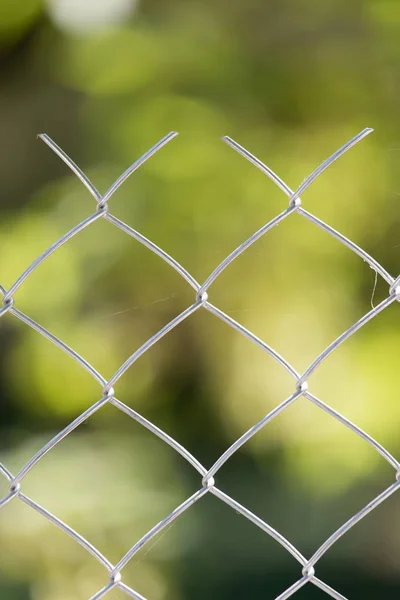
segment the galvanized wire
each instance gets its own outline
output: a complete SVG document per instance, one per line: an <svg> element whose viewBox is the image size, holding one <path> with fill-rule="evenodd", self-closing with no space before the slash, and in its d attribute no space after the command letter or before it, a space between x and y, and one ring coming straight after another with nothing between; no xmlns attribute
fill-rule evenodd
<svg viewBox="0 0 400 600"><path fill-rule="evenodd" d="M300 578L280 594L275 600L284 600L291 597L306 584L311 583L336 600L347 600L344 596L316 577L315 568L318 562L334 543L400 487L400 464L388 451L371 436L309 391L308 379L327 357L353 334L400 297L400 277L394 278L372 257L356 244L302 207L301 195L325 169L373 130L364 129L327 159L294 191L266 165L229 137L223 137L224 141L268 176L289 197L289 206L246 240L223 260L201 284L181 265L166 252L140 233L110 213L108 202L122 183L156 152L176 136L175 131L168 134L136 161L113 183L105 194L101 195L85 174L51 138L44 134L39 136L67 165L86 187L97 202L96 211L74 227L43 252L16 280L8 290L0 286L3 299L0 316L9 313L49 340L72 358L100 384L100 398L50 440L14 475L0 463L0 474L8 480L10 490L0 501L0 508L9 502L19 500L28 505L71 537L100 562L107 571L103 588L93 595L90 600L98 600L117 587L128 596L137 600L145 600L143 596L122 582L122 571L135 554L155 536L205 495L211 493L262 530L288 551L301 565ZM177 271L195 291L194 302L151 337L126 360L108 380L74 350L40 324L16 308L13 295L32 273L54 252L74 236L101 217L142 244ZM208 290L226 267L269 231L294 213L299 214L332 236L367 262L389 285L388 296L350 327L320 353L304 372L300 373L264 341L208 301ZM202 309L207 310L275 359L294 379L294 392L279 404L231 445L210 468L204 467L188 450L154 424L118 399L114 387L134 362L170 331L195 312ZM222 466L237 450L300 397L307 399L373 447L395 469L394 482L338 529L307 559L283 535L217 487L215 477ZM152 528L114 565L96 548L76 531L22 492L22 483L29 471L64 438L106 404L112 405L139 423L175 450L200 474L199 489Z"/></svg>

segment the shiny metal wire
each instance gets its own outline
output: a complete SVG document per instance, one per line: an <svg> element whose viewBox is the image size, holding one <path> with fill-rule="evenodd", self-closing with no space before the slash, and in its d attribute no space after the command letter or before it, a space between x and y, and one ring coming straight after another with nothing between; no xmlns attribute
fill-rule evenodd
<svg viewBox="0 0 400 600"><path fill-rule="evenodd" d="M306 584L313 584L337 600L347 600L343 595L318 578L315 573L317 563L333 544L376 507L394 493L400 487L400 464L379 442L309 391L308 379L325 359L359 329L400 297L400 277L394 278L372 257L356 244L302 207L301 196L319 175L348 150L373 131L368 127L346 143L312 172L295 192L268 167L239 144L227 136L221 139L268 176L289 198L289 206L247 239L228 255L201 284L179 263L156 244L110 213L108 203L122 183L154 154L176 136L176 132L169 133L129 167L102 196L85 174L49 136L43 134L39 136L66 164L94 197L97 206L95 212L79 223L44 251L16 280L8 290L0 286L3 301L0 310L0 317L9 313L46 338L71 357L98 382L100 398L50 440L14 475L0 463L0 474L9 481L9 491L0 501L0 508L12 501L22 501L58 527L77 542L102 564L106 570L104 586L89 599L97 600L106 596L111 590L118 588L128 596L137 600L146 600L122 581L122 571L135 554L156 535L209 492L270 536L300 563L299 579L280 594L275 600L284 600L291 597ZM15 306L14 294L32 273L54 252L74 236L101 217L142 244L177 271L195 292L192 304L158 331L130 356L108 381L74 350ZM303 373L299 373L269 345L208 301L208 290L222 272L242 253L270 230L296 212L330 235L365 260L389 285L387 297L350 327L320 353ZM300 397L307 399L373 447L394 468L394 480L389 486L338 529L307 559L280 533L216 486L215 477L223 465L240 447ZM204 467L187 449L151 422L117 398L114 386L135 361L164 336L195 312L203 309L208 311L274 358L294 379L293 393L279 404L239 438L208 468ZM84 537L22 492L23 480L30 470L63 439L107 403L112 405L142 425L181 455L200 474L198 490L153 527L114 565Z"/></svg>

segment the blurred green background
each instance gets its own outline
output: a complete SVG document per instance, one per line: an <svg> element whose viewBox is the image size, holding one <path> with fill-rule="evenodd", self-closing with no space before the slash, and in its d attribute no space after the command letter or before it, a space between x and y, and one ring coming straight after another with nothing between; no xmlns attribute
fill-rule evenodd
<svg viewBox="0 0 400 600"><path fill-rule="evenodd" d="M102 193L141 154L172 129L181 134L133 175L110 200L110 211L162 246L201 282L232 249L288 205L286 197L265 176L219 140L228 133L273 168L294 189L321 161L367 125L377 130L322 175L303 196L304 206L367 250L395 277L400 271L400 110L400 3L396 0L208 0L201 2L173 0L0 0L0 211L0 283L7 289L38 254L96 208L92 196L35 134L47 133L82 167ZM194 301L194 291L166 264L134 240L101 219L52 255L15 294L16 305L75 349L107 377L152 334ZM388 294L387 284L379 278L373 294L375 274L361 259L306 220L294 214L235 261L210 288L210 300L271 345L300 371L304 370L329 343ZM241 434L293 391L293 380L275 361L203 309L190 317L135 363L116 386L117 397L173 436L208 467ZM394 481L394 473L383 459L354 434L304 399L300 399L232 457L217 476L218 486L274 526L308 557L340 525ZM199 487L199 475L159 439L109 405L98 412L49 453L24 480L22 490L85 536L114 563L150 528ZM273 540L209 494L142 550L124 569L124 581L150 600L273 599L300 577L300 566ZM15 474L54 434L101 397L99 385L68 356L8 313L1 320L1 460ZM400 457L399 353L400 313L396 302L331 355L310 380L310 389ZM0 599L24 600L85 600L108 582L105 570L74 541L17 499L0 511ZM395 597L400 591L400 499L395 494L340 540L317 565L317 575L351 600ZM309 584L294 597L300 600L328 597ZM7 494L7 480L1 478L0 495ZM124 599L122 592L112 591L107 598Z"/></svg>

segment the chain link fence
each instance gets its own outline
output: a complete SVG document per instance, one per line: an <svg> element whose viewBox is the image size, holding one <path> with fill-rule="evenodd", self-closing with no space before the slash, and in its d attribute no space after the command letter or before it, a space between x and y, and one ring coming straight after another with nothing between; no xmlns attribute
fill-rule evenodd
<svg viewBox="0 0 400 600"><path fill-rule="evenodd" d="M286 600L308 583L316 586L337 600L347 600L344 596L317 577L315 569L318 562L334 543L400 487L400 464L383 446L356 425L326 404L309 390L308 379L324 360L352 335L392 303L400 299L400 277L394 278L372 257L356 244L302 207L301 196L319 175L348 150L369 134L372 129L364 129L326 160L294 191L268 167L229 137L222 138L225 142L269 177L289 197L289 206L245 241L220 263L202 285L178 262L149 239L110 213L108 202L122 183L156 152L178 135L172 131L135 162L114 182L103 196L74 162L45 134L39 136L69 167L93 196L97 204L95 212L74 227L41 254L18 278L8 290L0 286L3 298L0 316L9 313L48 339L71 357L99 383L101 396L98 400L39 450L17 474L12 474L5 465L0 464L0 472L9 481L9 492L0 501L0 508L10 502L22 501L69 535L105 567L105 586L92 596L90 600L100 600L116 587L135 600L144 600L143 596L122 581L123 569L141 548L185 511L207 494L212 494L258 527L284 547L299 563L299 579L280 594L276 600ZM194 302L150 338L125 361L108 381L98 371L73 349L15 306L14 294L29 276L54 252L74 236L101 217L145 246L179 273L194 290ZM338 240L362 258L388 285L387 297L344 332L321 353L303 373L299 373L269 345L222 311L209 301L208 290L217 277L242 253L270 230L296 212ZM154 424L116 398L116 384L133 363L170 331L195 312L204 308L273 357L294 378L293 393L233 443L210 468L206 468L184 447ZM339 528L307 559L285 537L260 518L217 487L215 477L225 462L256 433L302 396L327 413L369 444L388 461L395 471L393 483ZM75 530L23 493L22 481L32 468L64 438L106 404L111 404L146 428L181 455L199 474L199 489L138 540L117 564L113 564L95 547Z"/></svg>

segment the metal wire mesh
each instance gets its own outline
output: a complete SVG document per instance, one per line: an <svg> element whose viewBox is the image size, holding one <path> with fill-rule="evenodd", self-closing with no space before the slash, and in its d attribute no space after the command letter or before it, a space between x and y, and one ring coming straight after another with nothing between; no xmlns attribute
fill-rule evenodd
<svg viewBox="0 0 400 600"><path fill-rule="evenodd" d="M22 501L69 535L106 568L104 587L92 596L90 600L98 600L117 587L135 600L144 600L143 596L122 581L122 571L135 554L156 535L206 494L213 494L278 542L299 562L301 567L299 579L279 595L275 600L284 600L292 596L306 584L311 583L336 600L347 600L343 595L318 578L315 573L316 564L335 542L400 487L400 463L372 437L309 391L307 381L309 377L329 355L353 334L400 297L400 277L394 278L373 258L353 242L302 207L301 196L319 175L343 154L370 133L372 129L364 129L326 160L294 191L267 166L231 138L223 137L224 141L268 176L289 197L289 206L245 241L218 265L202 285L188 271L157 245L137 231L111 214L107 203L123 182L157 151L178 134L172 131L135 162L114 182L103 197L78 166L45 134L39 136L70 168L91 193L97 204L95 212L74 227L41 254L18 278L8 290L0 286L3 298L0 316L9 313L51 341L91 374L100 385L102 397L80 415L39 450L15 476L1 463L0 472L9 481L9 492L0 501L0 508L12 501ZM144 245L179 273L194 290L195 302L151 337L124 362L108 381L74 350L41 325L14 306L14 294L43 261L75 235L101 217ZM223 270L256 241L293 213L298 213L335 238L366 261L388 283L389 291L387 297L344 332L323 351L301 375L269 345L211 303L208 298L208 290ZM196 311L203 309L207 310L273 357L294 379L294 392L233 443L210 468L206 468L185 448L155 425L118 399L114 387L130 366L165 335ZM239 448L301 396L310 401L368 443L389 462L395 471L394 482L333 533L309 558L304 557L283 535L218 488L214 478L221 467ZM108 402L152 432L186 459L200 475L199 489L138 540L115 566L101 552L75 530L23 493L21 483L30 470L65 437Z"/></svg>

